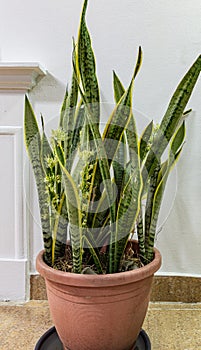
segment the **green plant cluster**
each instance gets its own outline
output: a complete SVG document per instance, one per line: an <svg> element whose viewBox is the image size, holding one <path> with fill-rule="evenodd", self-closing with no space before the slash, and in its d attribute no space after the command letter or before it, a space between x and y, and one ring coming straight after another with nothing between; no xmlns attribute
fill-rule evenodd
<svg viewBox="0 0 201 350"><path fill-rule="evenodd" d="M104 250L107 257L106 273L112 273L119 272L128 242L133 232L137 232L139 247L139 255L144 265L148 263L154 258L154 243L158 217L166 183L169 174L179 157L184 143L185 135L185 109L199 75L201 67L201 55L195 61L181 81L170 100L167 110L160 124L155 127L153 122L149 123L140 136L137 131L132 102L133 86L140 69L142 61L142 51L139 47L137 60L129 87L125 89L117 74L113 72L113 81L115 106L101 135L100 130L100 109L101 105L99 87L96 71L96 64L90 36L86 22L86 12L88 1L84 0L77 42L73 43L72 65L73 71L70 89L66 92L61 111L58 130L53 131L50 142L46 136L42 118L42 131L39 130L36 118L28 97L25 101L25 118L24 125L26 146L35 176L38 193L44 244L44 259L48 265L53 266L56 260L64 256L67 239L69 234L72 250L73 272L82 273L84 254L90 255L98 273L104 273L100 254ZM162 157L168 146L168 153L167 160Z"/></svg>

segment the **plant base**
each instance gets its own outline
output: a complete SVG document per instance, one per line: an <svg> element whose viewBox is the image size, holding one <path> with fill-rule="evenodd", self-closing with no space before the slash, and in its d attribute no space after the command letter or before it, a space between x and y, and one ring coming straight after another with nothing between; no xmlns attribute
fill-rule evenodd
<svg viewBox="0 0 201 350"><path fill-rule="evenodd" d="M55 327L51 327L48 331L44 333L42 337L40 338L35 347L35 350L64 350L63 346L57 334ZM141 331L137 339L136 344L133 350L151 350L151 344L148 336L144 330L141 330Z"/></svg>

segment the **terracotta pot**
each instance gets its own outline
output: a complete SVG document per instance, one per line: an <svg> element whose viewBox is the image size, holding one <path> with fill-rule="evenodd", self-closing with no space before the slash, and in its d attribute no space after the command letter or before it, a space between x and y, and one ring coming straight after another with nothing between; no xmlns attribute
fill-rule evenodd
<svg viewBox="0 0 201 350"><path fill-rule="evenodd" d="M161 262L161 256L158 250L155 248L155 258L151 263L139 269L126 272L103 275L83 275L58 271L46 265L43 259L43 251L40 252L37 258L36 265L38 271L45 279L47 292L51 315L59 336L66 350L132 350L141 328L146 314L149 301L153 276L156 271L160 268Z"/></svg>

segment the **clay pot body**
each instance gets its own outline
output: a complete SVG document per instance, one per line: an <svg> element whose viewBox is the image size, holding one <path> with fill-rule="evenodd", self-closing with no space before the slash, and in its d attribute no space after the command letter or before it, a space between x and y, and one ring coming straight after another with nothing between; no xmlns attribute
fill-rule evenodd
<svg viewBox="0 0 201 350"><path fill-rule="evenodd" d="M146 314L150 296L152 281L154 273L158 270L161 264L161 256L158 250L155 249L155 258L151 263L139 269L126 272L103 275L83 275L58 271L51 268L46 265L43 260L43 251L39 253L36 264L38 272L45 278L47 292L51 315L59 336L66 350L132 350L141 328Z"/></svg>

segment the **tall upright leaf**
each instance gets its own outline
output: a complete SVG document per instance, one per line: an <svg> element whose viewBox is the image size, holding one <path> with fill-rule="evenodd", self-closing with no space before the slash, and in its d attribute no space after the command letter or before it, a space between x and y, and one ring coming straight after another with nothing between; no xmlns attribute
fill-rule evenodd
<svg viewBox="0 0 201 350"><path fill-rule="evenodd" d="M135 225L136 219L139 213L140 207L140 199L142 186L141 181L139 174L139 170L137 169L130 178L124 189L119 201L118 209L117 214L116 233L115 242L113 242L112 247L114 250L113 259L112 264L113 262L113 268L110 273L114 272L118 272L123 253L127 244L130 234Z"/></svg>
<svg viewBox="0 0 201 350"><path fill-rule="evenodd" d="M48 265L52 265L52 239L50 226L49 219L49 210L48 206L49 200L44 179L44 172L43 167L41 163L41 138L36 118L31 105L27 96L25 96L25 108L24 129L24 133L25 143L29 156L32 166L35 177L38 195L40 212L41 222L43 234L44 248L45 249L44 258Z"/></svg>
<svg viewBox="0 0 201 350"><path fill-rule="evenodd" d="M82 246L82 229L81 212L81 208L79 196L74 182L71 175L67 170L64 165L64 155L60 154L63 153L55 143L55 151L57 155L62 172L65 191L69 223L70 227L70 237L72 246L73 264L73 271L76 273L81 273L82 265L82 253L83 255Z"/></svg>
<svg viewBox="0 0 201 350"><path fill-rule="evenodd" d="M161 168L161 170L158 174L158 184L155 189L152 206L150 224L146 239L146 257L149 262L153 259L153 250L157 224L159 213L162 201L165 188L167 182L168 176L171 170L178 160L181 153L185 136L185 122L183 122L179 129L174 133L173 138L171 142L170 147L168 159Z"/></svg>
<svg viewBox="0 0 201 350"><path fill-rule="evenodd" d="M176 89L171 99L166 112L162 120L154 141L147 158L143 171L143 178L145 182L151 172L152 173L158 158L160 158L167 146L174 133L183 117L184 110L189 100L201 70L201 54L193 64L183 78Z"/></svg>
<svg viewBox="0 0 201 350"><path fill-rule="evenodd" d="M66 242L67 236L67 226L68 222L66 210L65 196L62 188L60 179L61 173L58 161L55 161L53 152L46 135L44 128L44 123L42 117L42 126L41 149L41 162L44 170L44 174L46 178L46 184L48 181L49 185L46 189L49 195L49 215L50 225L52 240L52 265L60 257L64 255L65 251ZM48 164L48 160L52 165Z"/></svg>
<svg viewBox="0 0 201 350"><path fill-rule="evenodd" d="M65 132L66 135L64 143L64 148L66 163L68 170L70 170L72 165L72 159L71 155L72 151L71 150L74 132L75 124L75 119L76 109L78 98L78 83L77 78L74 71L73 72L72 76L71 87L69 93L65 95L64 99L65 105L65 106L62 111L62 127ZM73 55L74 56L75 56L75 43L72 44L74 44ZM74 57L72 58L75 59Z"/></svg>
<svg viewBox="0 0 201 350"><path fill-rule="evenodd" d="M91 43L91 39L86 23L86 11L88 3L88 0L85 0L83 6L80 22L80 25L78 37L78 66L83 88L85 95L86 103L90 104L92 112L94 116L94 120L97 124L99 123L100 113L99 103L100 99L98 82L96 74L96 66L95 59Z"/></svg>

